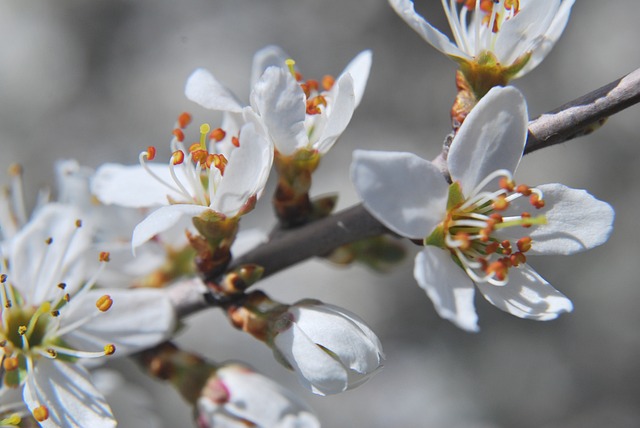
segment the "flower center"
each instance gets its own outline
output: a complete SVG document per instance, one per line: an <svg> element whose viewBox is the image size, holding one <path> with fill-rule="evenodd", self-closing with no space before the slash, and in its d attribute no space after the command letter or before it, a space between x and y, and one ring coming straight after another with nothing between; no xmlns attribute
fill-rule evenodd
<svg viewBox="0 0 640 428"><path fill-rule="evenodd" d="M304 80L302 75L297 71L295 69L295 61L289 58L286 62L287 67L293 76L300 85L306 97L306 115L314 115L321 114L327 105L326 93L332 88L335 82L335 77L326 74L320 81L314 79Z"/></svg>
<svg viewBox="0 0 640 428"><path fill-rule="evenodd" d="M178 199L169 197L169 203L188 203L208 206L211 202L228 163L227 155L219 152L218 143L222 143L228 137L227 132L221 128L217 128L212 131L208 124L201 124L199 141L193 143L187 147L184 143L185 139L184 131L191 121L191 116L187 113L182 113L177 120L176 126L172 132L173 137L170 143L172 154L169 160L169 168L171 181L167 181L157 175L148 167L147 162L154 159L156 155L156 148L152 146L138 155L140 163L152 177L173 192L181 195ZM232 146L239 147L239 136L232 136L228 140Z"/></svg>
<svg viewBox="0 0 640 428"><path fill-rule="evenodd" d="M469 197L465 198L458 182L453 183L449 189L449 195L446 218L424 241L425 245L435 245L449 250L455 260L475 282L487 282L498 286L507 284L509 270L526 262L526 253L531 249L532 239L526 232L532 226L547 223L544 215L532 216L528 210L517 214L511 207L511 203L518 198L527 197L532 208L537 210L545 206L541 191L525 185L516 185L509 170L498 170L487 177L472 191ZM483 188L499 177L499 189L495 191L487 191Z"/></svg>

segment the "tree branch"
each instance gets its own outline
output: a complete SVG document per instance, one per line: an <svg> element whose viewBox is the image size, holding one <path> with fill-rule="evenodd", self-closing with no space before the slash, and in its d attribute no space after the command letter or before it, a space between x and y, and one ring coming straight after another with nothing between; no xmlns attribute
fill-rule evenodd
<svg viewBox="0 0 640 428"><path fill-rule="evenodd" d="M601 126L608 117L640 102L640 68L633 72L613 82L587 94L537 118L529 123L529 132L524 154L530 153L536 150L558 144L592 132Z"/></svg>

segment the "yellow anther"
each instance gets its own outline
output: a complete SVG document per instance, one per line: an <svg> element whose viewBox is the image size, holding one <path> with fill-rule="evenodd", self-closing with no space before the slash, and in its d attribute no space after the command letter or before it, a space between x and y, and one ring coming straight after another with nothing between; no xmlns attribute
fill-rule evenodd
<svg viewBox="0 0 640 428"><path fill-rule="evenodd" d="M7 279L7 275L5 274L1 274L0 277L0 283L5 283Z"/></svg>
<svg viewBox="0 0 640 428"><path fill-rule="evenodd" d="M3 363L3 367L5 371L9 372L18 369L19 365L19 361L17 357L8 357L4 359Z"/></svg>
<svg viewBox="0 0 640 428"><path fill-rule="evenodd" d="M113 301L109 295L102 295L96 302L96 306L101 312L105 312L109 310L111 307L113 303Z"/></svg>
<svg viewBox="0 0 640 428"><path fill-rule="evenodd" d="M104 349L105 355L113 355L115 352L116 348L114 344L108 344L104 346Z"/></svg>
<svg viewBox="0 0 640 428"><path fill-rule="evenodd" d="M53 358L57 358L58 353L57 352L57 351L51 348L50 348L46 350L46 351L52 359Z"/></svg>
<svg viewBox="0 0 640 428"><path fill-rule="evenodd" d="M53 239L54 238L50 237L46 239L45 242L47 245L51 245L53 243Z"/></svg>
<svg viewBox="0 0 640 428"><path fill-rule="evenodd" d="M62 290L66 289L66 283L59 283L57 286L58 288Z"/></svg>
<svg viewBox="0 0 640 428"><path fill-rule="evenodd" d="M8 174L13 177L19 176L23 174L23 169L21 165L16 163L14 163L9 166L8 170Z"/></svg>
<svg viewBox="0 0 640 428"><path fill-rule="evenodd" d="M82 227L82 221L81 219L77 219L75 222L75 226L78 228Z"/></svg>
<svg viewBox="0 0 640 428"><path fill-rule="evenodd" d="M285 63L293 77L296 78L296 74L294 66L295 66L295 62L294 60L289 58L290 59L285 60Z"/></svg>
<svg viewBox="0 0 640 428"><path fill-rule="evenodd" d="M27 329L27 327L23 325L18 327L18 331L19 335L24 335L26 333Z"/></svg>
<svg viewBox="0 0 640 428"><path fill-rule="evenodd" d="M47 407L43 405L41 405L33 410L32 414L35 419L39 422L43 422L49 418L49 412Z"/></svg>

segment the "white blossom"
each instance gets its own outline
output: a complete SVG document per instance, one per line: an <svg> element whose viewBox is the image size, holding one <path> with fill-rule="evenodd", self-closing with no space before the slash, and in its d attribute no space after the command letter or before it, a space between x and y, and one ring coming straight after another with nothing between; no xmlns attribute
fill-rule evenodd
<svg viewBox="0 0 640 428"><path fill-rule="evenodd" d="M477 61L482 56L490 53L502 67L507 68L519 62L524 61L512 77L520 77L532 70L545 58L560 37L568 21L571 10L575 0L501 0L497 1L479 0L441 0L453 34L454 43L415 11L413 0L389 0L390 4L403 19L431 45L454 60Z"/></svg>
<svg viewBox="0 0 640 428"><path fill-rule="evenodd" d="M111 289L91 290L101 271L89 272L86 253L91 251L91 226L81 223L78 209L60 204L47 204L35 213L30 221L10 240L4 243L1 260L1 321L0 336L5 370L3 376L4 387L23 388L23 398L29 410L43 427L110 427L115 425L112 413L103 396L92 384L88 372L77 362L86 358L99 359L112 354L120 356L144 349L166 339L175 329L175 313L164 291L147 289L131 290ZM108 261L108 254L100 254L103 265Z"/></svg>
<svg viewBox="0 0 640 428"><path fill-rule="evenodd" d="M614 214L612 207L582 190L571 189L560 184L549 184L531 188L525 185L516 185L512 175L521 159L527 135L527 109L522 95L515 88L493 88L473 109L453 140L446 160L453 184L449 185L439 168L413 154L396 152L355 151L352 167L352 180L365 206L374 216L395 233L424 243L425 247L416 257L414 275L420 286L425 289L439 314L465 330L474 331L478 329L474 302L474 283L486 299L497 307L518 317L545 320L556 318L560 313L572 310L572 302L556 290L527 264L528 256L537 254L564 255L586 250L604 243L611 233Z"/></svg>

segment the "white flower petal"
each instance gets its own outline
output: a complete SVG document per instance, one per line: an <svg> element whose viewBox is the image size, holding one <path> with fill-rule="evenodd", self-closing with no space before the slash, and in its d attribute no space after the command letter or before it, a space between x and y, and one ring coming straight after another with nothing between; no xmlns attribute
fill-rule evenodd
<svg viewBox="0 0 640 428"><path fill-rule="evenodd" d="M350 62L345 68L341 75L350 74L353 80L353 87L355 98L355 108L360 104L365 90L369 75L372 62L372 52L369 50L365 50L360 53L350 61Z"/></svg>
<svg viewBox="0 0 640 428"><path fill-rule="evenodd" d="M480 330L477 324L478 319L474 305L474 288L473 283L463 269L456 265L453 261L449 252L436 247L427 246L415 257L414 276L420 287L424 289L433 303L436 310L441 317L451 321L460 328L470 332L476 332Z"/></svg>
<svg viewBox="0 0 640 428"><path fill-rule="evenodd" d="M297 375L300 383L314 393L320 395L334 394L345 391L348 386L348 375L345 367L320 348L294 323L289 329L277 335L274 340L276 348L293 368Z"/></svg>
<svg viewBox="0 0 640 428"><path fill-rule="evenodd" d="M253 58L251 77L251 87L253 87L265 70L272 66L283 68L286 68L285 60L292 58L281 48L279 46L269 45L256 52Z"/></svg>
<svg viewBox="0 0 640 428"><path fill-rule="evenodd" d="M202 68L198 68L188 77L185 87L185 94L188 99L197 103L203 107L214 110L234 112L238 113L242 111L243 106L241 102L237 100L234 94L223 85L208 71Z"/></svg>
<svg viewBox="0 0 640 428"><path fill-rule="evenodd" d="M523 4L520 9L517 15L503 23L497 35L495 46L495 53L500 62L505 66L512 64L519 57L535 47L549 27L559 7L560 0L535 0L535 3Z"/></svg>
<svg viewBox="0 0 640 428"><path fill-rule="evenodd" d="M371 342L377 350L377 352L380 356L383 360L385 357L381 342L377 336L369 327L364 321L355 314L345 309L331 304L323 303L322 306L325 310L330 310L337 314L348 319L352 322L358 326L361 331Z"/></svg>
<svg viewBox="0 0 640 428"><path fill-rule="evenodd" d="M262 375L240 367L232 366L225 366L218 371L217 375L229 392L229 402L224 404L225 410L235 416L252 422L262 427L294 427L304 428L320 427L319 423L306 404L291 392L272 380Z"/></svg>
<svg viewBox="0 0 640 428"><path fill-rule="evenodd" d="M127 166L118 164L107 163L102 165L96 172L91 183L91 191L101 202L108 205L115 204L120 206L137 208L164 205L168 204L168 197L178 200L184 198L181 194L164 185L153 177L140 165ZM153 173L168 183L173 183L170 173L168 164L159 164L147 163ZM181 178L181 171L177 168L176 172Z"/></svg>
<svg viewBox="0 0 640 428"><path fill-rule="evenodd" d="M162 207L153 212L137 225L133 232L131 243L133 249L135 249L157 235L168 230L177 225L182 221L190 217L196 217L210 208L204 206L187 204L176 204Z"/></svg>
<svg viewBox="0 0 640 428"><path fill-rule="evenodd" d="M546 32L537 43L531 57L525 66L515 77L516 78L524 75L538 66L551 50L562 34L566 26L575 0L562 0L562 3L557 11L553 20Z"/></svg>
<svg viewBox="0 0 640 428"><path fill-rule="evenodd" d="M272 165L274 149L270 142L257 132L253 124L247 124L241 129L239 147L232 152L223 176L211 205L212 209L227 216L235 216L238 212L247 202L250 197L261 193L266 183Z"/></svg>
<svg viewBox="0 0 640 428"><path fill-rule="evenodd" d="M355 150L353 154L353 161L351 167L351 177L357 192L364 205L370 213L387 227L400 235L413 239L424 239L444 218L448 193L448 186L439 169L429 162L410 153Z"/></svg>
<svg viewBox="0 0 640 428"><path fill-rule="evenodd" d="M69 294L75 292L87 275L86 265L82 257L90 249L92 230L89 223L78 228L75 221L82 218L81 213L73 207L66 205L51 203L42 207L34 216L17 234L10 243L10 253L8 257L10 261L10 271L9 280L23 296L29 304L36 306L45 301L59 297L59 289L55 286L61 282L66 283ZM52 237L51 245L44 243Z"/></svg>
<svg viewBox="0 0 640 428"><path fill-rule="evenodd" d="M548 184L537 187L544 193L545 207L540 210L529 210L534 215L546 215L547 224L538 226L531 232L532 242L531 252L526 254L566 255L591 249L606 242L613 229L613 223L615 215L613 208L608 204L595 198L584 190L570 188L560 184Z"/></svg>
<svg viewBox="0 0 640 428"><path fill-rule="evenodd" d="M306 113L305 95L300 86L291 75L289 71L278 67L269 67L255 84L251 96L251 105L259 114L271 139L279 152L285 155L291 155L297 148L307 146L308 140L304 124Z"/></svg>
<svg viewBox="0 0 640 428"><path fill-rule="evenodd" d="M325 112L321 113L327 115L326 121L318 139L318 143L316 148L320 154L326 154L346 128L350 121L354 112L355 106L355 97L354 93L353 80L350 74L346 74L341 76L332 89L332 95L336 96L330 101L331 105Z"/></svg>
<svg viewBox="0 0 640 428"><path fill-rule="evenodd" d="M76 349L91 351L101 351L106 344L114 344L116 349L114 356L124 356L150 347L166 339L174 332L176 324L176 315L170 300L164 290L140 289L100 289L92 290L71 300L69 310L62 315L60 328L62 329L94 314L98 311L96 307L96 302L103 294L112 297L113 304L110 309L90 319L76 329L64 335L63 339Z"/></svg>
<svg viewBox="0 0 640 428"><path fill-rule="evenodd" d="M378 345L378 341L374 342L370 340L369 336L362 331L359 325L341 315L342 310L323 309L323 305L308 305L303 303L299 305L294 305L290 310L294 317L294 321L297 325L309 338L312 342L327 349L339 359L344 366L361 374L371 373L380 367L381 361Z"/></svg>
<svg viewBox="0 0 640 428"><path fill-rule="evenodd" d="M523 95L516 89L512 87L494 87L483 97L466 118L452 142L447 161L452 180L461 182L463 193L467 196L485 178L491 173L500 169L506 169L512 172L516 169L523 152L527 134L528 115L527 108Z"/></svg>
<svg viewBox="0 0 640 428"><path fill-rule="evenodd" d="M527 265L523 265L517 268L510 268L508 275L508 283L504 286L495 286L488 283L477 283L478 288L487 300L498 308L518 317L543 321L555 319L562 313L573 311L573 306L570 300L555 289L535 271Z"/></svg>
<svg viewBox="0 0 640 428"><path fill-rule="evenodd" d="M37 362L33 371L29 373L30 379L24 387L23 397L30 411L45 404L49 412L49 418L39 424L44 428L107 428L116 426L111 409L104 398L93 385L86 370L77 364L69 363L41 358Z"/></svg>
<svg viewBox="0 0 640 428"><path fill-rule="evenodd" d="M407 0L389 0L390 4L394 9L405 21L410 26L425 40L435 48L441 52L447 55L460 58L471 59L471 56L459 49L457 45L451 42L448 37L434 27L421 16L415 12L413 1Z"/></svg>

